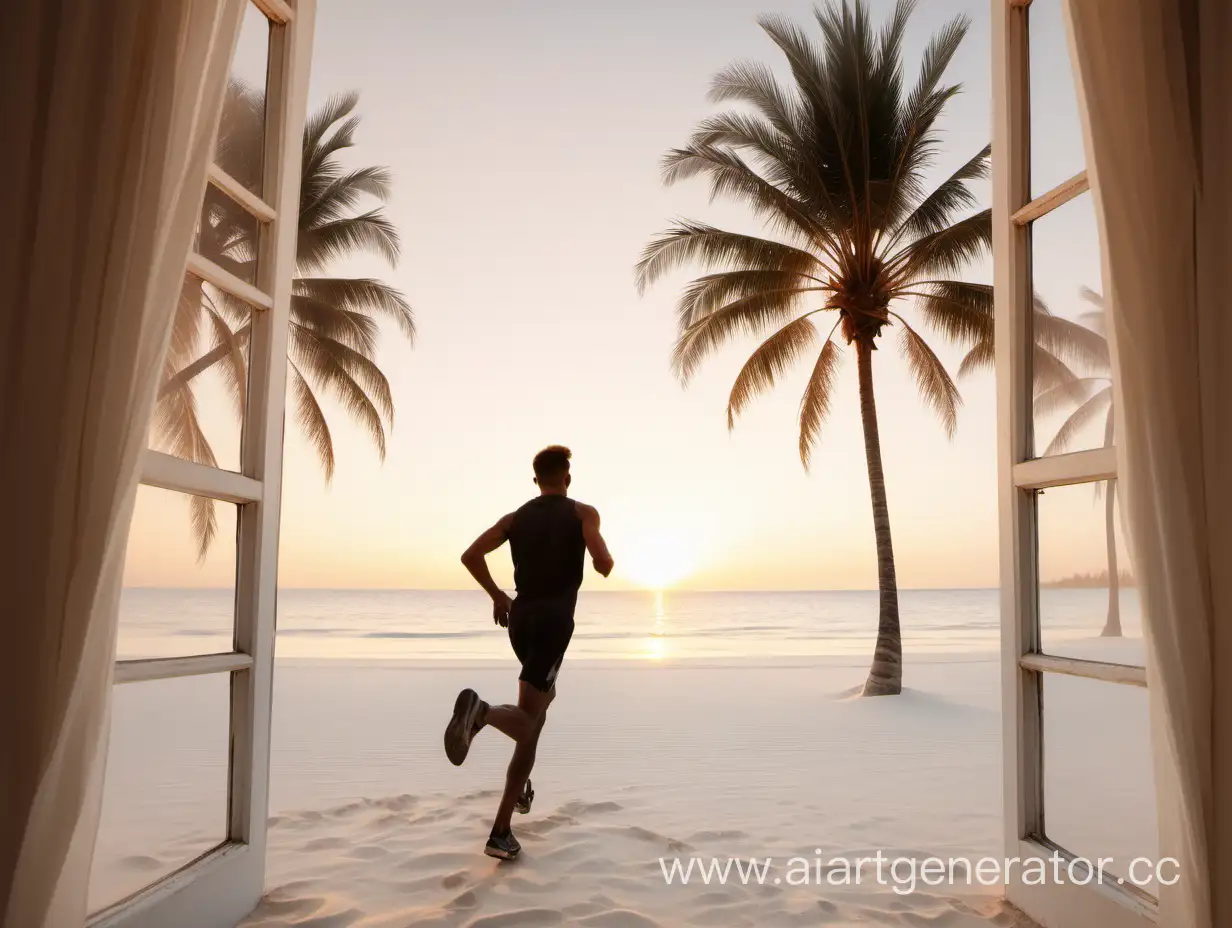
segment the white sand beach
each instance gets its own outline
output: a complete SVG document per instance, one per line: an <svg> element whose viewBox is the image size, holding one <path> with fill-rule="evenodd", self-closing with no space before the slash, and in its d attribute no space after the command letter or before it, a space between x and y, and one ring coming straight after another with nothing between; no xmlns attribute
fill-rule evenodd
<svg viewBox="0 0 1232 928"><path fill-rule="evenodd" d="M507 663L281 662L277 672L267 896L246 925L326 928L427 925L485 928L574 924L609 927L778 925L1012 926L1029 924L997 898L996 887L879 885L868 870L859 886L787 885L790 858L955 858L1000 857L1001 771L998 663L991 654L911 659L902 698L860 699L844 695L864 678L865 662L847 658L716 663L582 660L567 663L539 752L534 809L513 823L524 849L518 862L499 865L481 854L511 745L491 729L480 735L464 768L452 768L443 755L439 737L457 689L472 684L490 701L512 698L514 673ZM186 679L157 696L145 686L117 688L116 735L92 893L96 905L117 898L216 843L221 828L190 827L203 792L220 788L226 760L201 753L201 731L216 727L217 701L202 697L203 679ZM1046 700L1047 801L1067 833L1058 837L1077 852L1126 860L1155 853L1144 691L1051 677ZM763 885L742 885L734 870L728 880L667 885L659 860L674 858L773 858ZM186 722L154 746L134 733L156 715L173 713ZM157 797L169 784L198 792L178 820ZM168 849L162 857L124 855L135 845ZM1093 642L1091 647L1133 648L1133 642Z"/></svg>

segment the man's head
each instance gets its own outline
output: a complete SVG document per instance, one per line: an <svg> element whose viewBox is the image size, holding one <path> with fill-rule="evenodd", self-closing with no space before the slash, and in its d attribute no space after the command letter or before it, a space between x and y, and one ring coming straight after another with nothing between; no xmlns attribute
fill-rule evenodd
<svg viewBox="0 0 1232 928"><path fill-rule="evenodd" d="M536 454L533 460L533 467L535 475L535 482L543 492L562 492L567 489L571 481L570 470L571 450L561 445L553 445L545 448Z"/></svg>

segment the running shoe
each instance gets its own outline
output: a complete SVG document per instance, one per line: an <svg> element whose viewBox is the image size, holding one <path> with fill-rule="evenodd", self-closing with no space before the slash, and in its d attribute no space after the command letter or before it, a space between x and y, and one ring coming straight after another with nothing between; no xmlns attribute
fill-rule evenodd
<svg viewBox="0 0 1232 928"><path fill-rule="evenodd" d="M474 734L483 727L483 718L488 706L474 690L468 688L461 691L456 700L452 717L446 728L444 735L444 748L450 762L456 766L460 766L466 758Z"/></svg>
<svg viewBox="0 0 1232 928"><path fill-rule="evenodd" d="M517 857L521 849L520 845L514 837L510 829L502 835L491 834L483 851L487 856L508 861Z"/></svg>
<svg viewBox="0 0 1232 928"><path fill-rule="evenodd" d="M515 811L521 814L527 814L530 812L532 803L535 795L530 780L528 779L521 794L518 798L514 807Z"/></svg>

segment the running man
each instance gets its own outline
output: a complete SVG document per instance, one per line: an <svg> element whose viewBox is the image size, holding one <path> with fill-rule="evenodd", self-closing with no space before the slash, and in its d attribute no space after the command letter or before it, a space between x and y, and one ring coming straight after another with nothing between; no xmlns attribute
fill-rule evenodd
<svg viewBox="0 0 1232 928"><path fill-rule="evenodd" d="M504 790L485 851L488 856L511 861L521 850L511 831L511 812L528 813L534 795L529 776L534 765L538 740L546 719L546 710L556 696L555 681L574 628L574 612L587 550L598 573L607 578L614 562L600 533L600 516L595 508L568 498L571 451L563 446L548 446L533 458L533 468L540 495L489 528L463 553L461 561L494 602L493 614L496 624L507 628L513 649L521 665L517 705L487 705L472 688L459 693L443 739L446 753L453 765L463 764L474 736L489 724L515 741ZM496 585L484 557L510 541L516 594L513 600Z"/></svg>

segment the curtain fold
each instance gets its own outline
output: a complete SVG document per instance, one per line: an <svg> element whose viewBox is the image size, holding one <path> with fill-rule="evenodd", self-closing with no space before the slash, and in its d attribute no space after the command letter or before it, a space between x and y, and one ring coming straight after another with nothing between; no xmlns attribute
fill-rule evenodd
<svg viewBox="0 0 1232 928"><path fill-rule="evenodd" d="M1065 0L1083 117L1087 158L1103 243L1104 278L1117 396L1118 474L1146 622L1162 855L1182 861L1182 880L1160 890L1160 923L1169 928L1224 928L1232 923L1232 673L1232 360L1232 328L1227 270L1232 258L1232 103L1232 5L1225 0Z"/></svg>
<svg viewBox="0 0 1232 928"><path fill-rule="evenodd" d="M192 237L244 0L61 0L0 4L0 121L7 135L0 152L0 388L0 482L7 496L0 526L0 591L8 665L0 678L0 906L6 928L72 928L83 923L105 762L119 589L137 478L172 315Z"/></svg>

